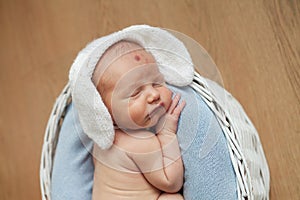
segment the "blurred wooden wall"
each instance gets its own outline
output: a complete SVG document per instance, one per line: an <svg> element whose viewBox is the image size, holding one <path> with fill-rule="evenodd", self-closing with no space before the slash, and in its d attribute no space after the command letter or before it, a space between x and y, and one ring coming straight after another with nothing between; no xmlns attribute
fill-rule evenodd
<svg viewBox="0 0 300 200"><path fill-rule="evenodd" d="M55 99L68 79L68 70L79 50L92 40L133 24L147 24L177 30L195 39L209 52L219 68L226 88L240 101L259 132L271 172L271 199L300 199L300 151L299 147L300 137L300 108L299 104L300 94L300 4L299 0L159 0L67 0L63 1L55 0L48 1L34 0L0 0L0 142L0 199L5 200L30 199L40 199L39 178L39 166L45 126Z"/></svg>

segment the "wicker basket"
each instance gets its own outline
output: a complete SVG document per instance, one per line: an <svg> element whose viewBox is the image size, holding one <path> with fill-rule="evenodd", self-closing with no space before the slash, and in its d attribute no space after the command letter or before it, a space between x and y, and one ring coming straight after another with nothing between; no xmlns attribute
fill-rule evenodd
<svg viewBox="0 0 300 200"><path fill-rule="evenodd" d="M193 83L190 86L201 95L207 104L212 110L217 117L218 121L221 126L226 137L231 159L237 179L238 197L240 199L269 199L269 170L259 138L258 133L240 105L226 90L222 89L220 94L220 87L212 82L208 81L195 72ZM42 152L40 170L40 179L42 198L44 200L51 200L50 190L52 169L56 146L60 130L65 114L67 106L71 103L71 96L69 84L67 84L57 99L54 106L48 122L44 138L44 142Z"/></svg>

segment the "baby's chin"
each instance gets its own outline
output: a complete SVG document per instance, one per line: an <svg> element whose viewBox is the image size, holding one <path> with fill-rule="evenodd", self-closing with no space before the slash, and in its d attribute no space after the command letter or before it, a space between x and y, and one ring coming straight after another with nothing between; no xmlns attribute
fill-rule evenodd
<svg viewBox="0 0 300 200"><path fill-rule="evenodd" d="M153 118L145 119L145 121L141 122L137 122L135 123L133 122L129 124L131 125L127 124L125 125L127 126L120 126L118 127L124 130L130 130L135 131L139 130L146 129L150 131L151 129L152 133L158 123L161 117L155 117Z"/></svg>
<svg viewBox="0 0 300 200"><path fill-rule="evenodd" d="M144 129L154 130L154 129L157 125L162 123L162 119L164 115L165 117L165 111L161 110L163 111L158 112L154 115L150 117L149 116L149 115L144 117L142 120L138 121L136 121L132 119L128 119L124 121L120 121L114 120L116 126L121 129L125 131L126 130L132 130L134 131Z"/></svg>

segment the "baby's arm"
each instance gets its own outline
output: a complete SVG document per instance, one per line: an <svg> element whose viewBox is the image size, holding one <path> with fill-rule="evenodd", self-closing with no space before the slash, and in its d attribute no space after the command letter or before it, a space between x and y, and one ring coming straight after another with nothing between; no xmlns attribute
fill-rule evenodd
<svg viewBox="0 0 300 200"><path fill-rule="evenodd" d="M183 166L179 147L176 135L177 129L177 125L180 114L185 105L185 101L179 104L180 96L176 95L172 102L172 103L164 119L161 119L157 126L157 135L150 140L145 141L145 142L141 148L144 152L144 154L131 155L134 161L143 173L145 178L155 187L165 192L172 193L176 192L182 187L183 181ZM145 153L148 151L147 155Z"/></svg>
<svg viewBox="0 0 300 200"><path fill-rule="evenodd" d="M162 151L163 162L163 166L162 170L152 172L144 174L148 181L152 183L155 187L160 188L166 188L162 191L169 192L177 192L181 188L183 181L183 166L181 158L181 155L176 135L177 129L178 120L181 113L185 105L184 101L180 104L178 104L180 97L179 95L176 95L173 100L171 105L164 119L160 120L160 122L157 126L157 135Z"/></svg>

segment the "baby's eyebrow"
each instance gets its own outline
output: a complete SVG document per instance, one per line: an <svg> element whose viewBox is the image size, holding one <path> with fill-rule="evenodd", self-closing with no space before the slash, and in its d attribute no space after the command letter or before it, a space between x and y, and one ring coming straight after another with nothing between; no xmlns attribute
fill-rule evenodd
<svg viewBox="0 0 300 200"><path fill-rule="evenodd" d="M140 81L132 83L127 86L127 91L130 91L128 92L135 90L139 88L143 85L145 85L141 82Z"/></svg>

